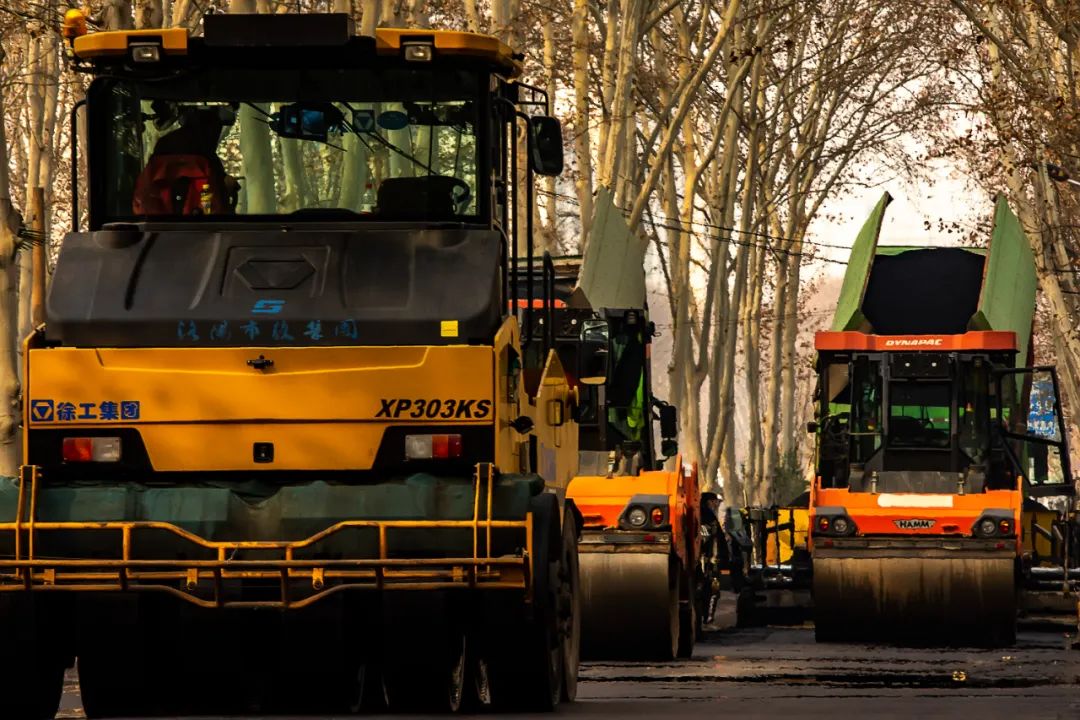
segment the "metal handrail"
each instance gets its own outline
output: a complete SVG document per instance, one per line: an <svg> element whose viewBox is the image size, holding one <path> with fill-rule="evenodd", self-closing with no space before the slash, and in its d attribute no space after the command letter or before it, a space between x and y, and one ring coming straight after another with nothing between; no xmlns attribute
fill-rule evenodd
<svg viewBox="0 0 1080 720"><path fill-rule="evenodd" d="M475 476L472 520L346 520L299 540L259 540L223 541L209 540L173 524L160 521L36 522L37 488L40 474L37 466L25 466L21 474L15 521L0 524L0 533L14 532L15 558L0 560L0 592L25 591L157 591L169 593L204 607L304 607L328 595L348 589L398 590L473 588L521 590L531 598L532 515L528 512L523 520L491 520L495 474L491 464L479 464ZM402 529L472 529L473 547L472 558L389 558L389 532ZM120 537L119 558L36 558L35 539L40 532L117 532ZM378 558L297 559L294 552L310 547L334 535L355 528L375 529L378 534ZM217 554L214 560L138 558L133 554L133 534L161 530ZM227 600L225 596L223 581L239 579L280 580L281 600L264 601ZM518 556L491 556L493 529L523 529L525 546ZM297 580L310 580L312 593L300 599L289 598L290 586ZM233 553L243 550L281 553L281 558L231 559ZM196 594L204 580L213 582L212 600ZM481 487L486 482L486 517L480 519ZM186 591L165 582L183 583ZM480 547L481 529L484 533L484 553Z"/></svg>

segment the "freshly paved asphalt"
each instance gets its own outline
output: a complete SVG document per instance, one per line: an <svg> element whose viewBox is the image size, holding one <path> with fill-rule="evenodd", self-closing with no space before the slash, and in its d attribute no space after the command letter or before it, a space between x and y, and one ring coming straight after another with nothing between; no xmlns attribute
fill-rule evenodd
<svg viewBox="0 0 1080 720"><path fill-rule="evenodd" d="M843 720L858 718L961 718L968 720L1035 718L1080 719L1080 650L1067 650L1070 643L1063 631L1022 630L1017 647L1005 650L925 650L866 645L817 645L810 625L737 629L730 627L731 607L724 607L718 627L700 641L692 659L666 664L626 663L584 664L578 702L560 709L559 714L603 718L729 717L750 718L825 718ZM59 718L83 718L75 673L70 674Z"/></svg>

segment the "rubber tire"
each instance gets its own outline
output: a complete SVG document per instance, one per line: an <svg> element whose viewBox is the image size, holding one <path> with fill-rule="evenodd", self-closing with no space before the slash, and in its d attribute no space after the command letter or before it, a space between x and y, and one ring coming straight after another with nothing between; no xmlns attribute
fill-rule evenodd
<svg viewBox="0 0 1080 720"><path fill-rule="evenodd" d="M697 594L694 590L694 585L692 577L692 571L687 569L680 569L680 581L681 593L679 612L679 637L677 657L684 659L692 657L696 640L698 624L697 605Z"/></svg>
<svg viewBox="0 0 1080 720"><path fill-rule="evenodd" d="M382 668L382 683L387 706L392 713L402 710L414 713L457 713L467 704L469 644L463 621L466 609L445 594L416 593L402 596L396 603L384 606L383 614L384 628Z"/></svg>
<svg viewBox="0 0 1080 720"><path fill-rule="evenodd" d="M4 695L0 701L0 717L24 720L52 720L57 713L63 692L65 668L63 662L42 659L29 645L24 645L25 651L14 652L14 659L24 661L22 666L4 661L0 666L3 677L0 681L0 692ZM27 658L27 652L34 657Z"/></svg>
<svg viewBox="0 0 1080 720"><path fill-rule="evenodd" d="M144 645L153 640L147 637L149 627L138 597L109 595L88 604L90 612L84 614L85 608L80 607L79 641L80 645L77 665L82 703L87 718L141 717L155 714L151 702L152 697L159 694L149 685L155 678L150 668Z"/></svg>
<svg viewBox="0 0 1080 720"><path fill-rule="evenodd" d="M561 593L559 610L563 625L560 640L562 644L562 690L561 701L566 702L575 702L577 694L581 641L581 602L578 545L579 532L575 514L568 509L564 512L562 528L562 563L560 569Z"/></svg>
<svg viewBox="0 0 1080 720"><path fill-rule="evenodd" d="M558 627L556 594L562 553L562 530L560 526L558 501L553 494L544 493L529 500L534 526L533 537L534 601L530 612L523 606L507 608L509 620L500 630L501 636L493 638L493 660L490 664L493 706L500 711L553 712L563 696L562 648Z"/></svg>
<svg viewBox="0 0 1080 720"><path fill-rule="evenodd" d="M147 695L144 691L145 685L141 682L143 674L134 669L135 663L127 663L120 653L99 650L80 656L78 664L80 693L85 714L88 719L123 717L139 717L151 714ZM135 682L126 682L125 678L137 678Z"/></svg>
<svg viewBox="0 0 1080 720"><path fill-rule="evenodd" d="M736 601L736 627L741 628L761 627L766 624L763 610L757 606L756 593L752 587L746 586L739 591Z"/></svg>
<svg viewBox="0 0 1080 720"><path fill-rule="evenodd" d="M52 720L57 713L63 692L66 662L55 641L49 638L50 625L47 618L39 617L35 610L34 597L28 596L12 596L5 598L0 610L0 621L10 644L9 649L0 654L0 717L24 720Z"/></svg>

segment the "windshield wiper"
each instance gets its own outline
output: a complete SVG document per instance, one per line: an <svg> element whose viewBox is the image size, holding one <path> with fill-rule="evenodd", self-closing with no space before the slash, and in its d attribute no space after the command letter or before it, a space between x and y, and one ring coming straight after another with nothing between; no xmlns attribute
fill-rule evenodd
<svg viewBox="0 0 1080 720"><path fill-rule="evenodd" d="M431 175L441 175L429 166L381 136L377 131L373 130L362 132L346 119L345 123L349 129L357 135L362 140L365 135L369 136L373 138L385 147L393 151L429 173ZM350 105L343 103L355 117L355 109Z"/></svg>
<svg viewBox="0 0 1080 720"><path fill-rule="evenodd" d="M376 139L379 143L403 157L409 160L417 166L425 170L431 175L441 175L430 167L384 138L376 132L368 132L367 134Z"/></svg>

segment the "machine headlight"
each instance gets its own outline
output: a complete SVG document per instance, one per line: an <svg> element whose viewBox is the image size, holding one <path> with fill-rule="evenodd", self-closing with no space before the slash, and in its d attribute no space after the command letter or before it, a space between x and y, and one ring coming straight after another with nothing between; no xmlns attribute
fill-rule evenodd
<svg viewBox="0 0 1080 720"><path fill-rule="evenodd" d="M814 519L810 528L813 534L828 537L840 537L856 535L858 529L854 520L846 514L846 510L841 507L823 507L818 509L818 513Z"/></svg>
<svg viewBox="0 0 1080 720"><path fill-rule="evenodd" d="M989 537L994 536L997 532L997 522L992 518L983 518L977 525L977 530L978 534L984 537Z"/></svg>
<svg viewBox="0 0 1080 720"><path fill-rule="evenodd" d="M406 61L413 62L430 62L433 58L433 47L431 43L427 42L409 42L402 44L404 57Z"/></svg>
<svg viewBox="0 0 1080 720"><path fill-rule="evenodd" d="M628 523L635 528L644 527L648 518L646 511L640 507L634 507L629 510L626 517Z"/></svg>
<svg viewBox="0 0 1080 720"><path fill-rule="evenodd" d="M159 45L155 44L134 44L130 46L132 60L137 63L155 63L160 61L160 55L161 49Z"/></svg>

